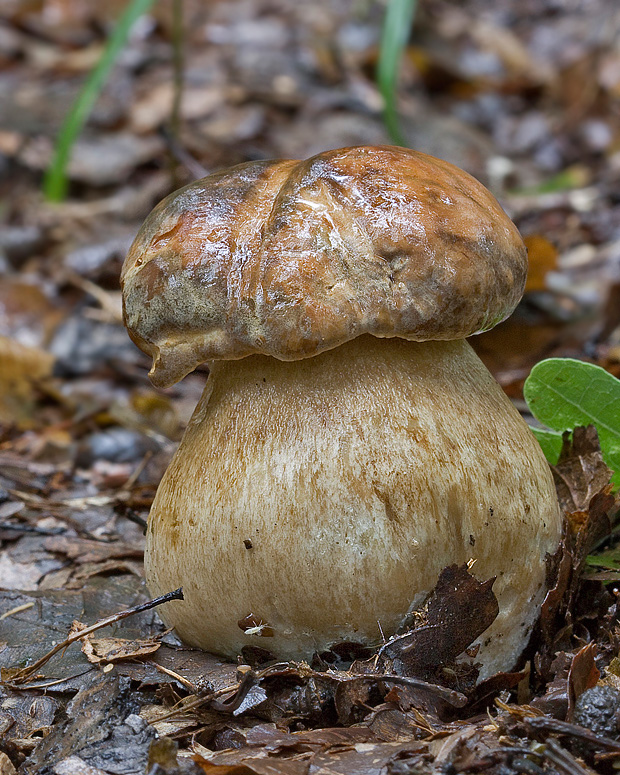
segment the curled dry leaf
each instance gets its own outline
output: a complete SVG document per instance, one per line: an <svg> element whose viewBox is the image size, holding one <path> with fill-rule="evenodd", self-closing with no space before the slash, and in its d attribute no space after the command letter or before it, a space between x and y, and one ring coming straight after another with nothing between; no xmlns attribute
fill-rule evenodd
<svg viewBox="0 0 620 775"><path fill-rule="evenodd" d="M587 558L600 541L610 534L611 527L620 507L620 498L613 494L609 483L612 472L603 461L596 429L592 426L576 428L570 439L567 433L558 465L552 468L560 502L565 512L565 523L563 539L554 557L549 558L549 590L542 605L539 631L543 644L536 658L539 673L549 680L551 664L555 654L561 647L560 642L570 634L578 617L574 611Z"/></svg>
<svg viewBox="0 0 620 775"><path fill-rule="evenodd" d="M586 427L581 426L574 429L572 436L565 434L562 450L558 462L552 469L561 507L567 513L578 512L587 509L593 497L609 484L612 472L603 460L597 432L595 426L591 425Z"/></svg>
<svg viewBox="0 0 620 775"><path fill-rule="evenodd" d="M568 698L569 702L568 707L567 720L572 722L576 702L583 693L596 685L600 677L600 673L595 664L595 658L597 650L596 644L590 643L580 649L573 657L568 676Z"/></svg>
<svg viewBox="0 0 620 775"><path fill-rule="evenodd" d="M524 237L524 242L528 250L528 257L529 261L527 282L526 283L526 292L538 291L542 291L546 289L546 276L548 272L556 270L557 266L558 250L547 238L539 234L535 234Z"/></svg>
<svg viewBox="0 0 620 775"><path fill-rule="evenodd" d="M447 667L454 667L456 659L493 623L500 609L492 588L495 578L482 583L469 573L466 565L461 566L451 565L443 570L433 591L430 596L419 624L409 631L388 641L378 652L378 663L383 671L399 675L416 676L428 679L445 677Z"/></svg>
<svg viewBox="0 0 620 775"><path fill-rule="evenodd" d="M161 646L160 640L152 639L143 639L131 640L119 638L102 638L96 639L86 636L82 642L82 650L89 662L96 664L116 662L123 660L144 658L156 652Z"/></svg>

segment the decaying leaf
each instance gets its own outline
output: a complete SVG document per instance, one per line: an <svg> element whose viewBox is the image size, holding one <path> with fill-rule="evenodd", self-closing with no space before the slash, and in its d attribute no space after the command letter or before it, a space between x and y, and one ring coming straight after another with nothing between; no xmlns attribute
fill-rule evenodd
<svg viewBox="0 0 620 775"><path fill-rule="evenodd" d="M67 707L67 718L64 724L59 724L38 746L23 771L29 775L50 770L55 764L72 755L77 755L91 766L109 771L108 767L115 761L124 761L124 775L140 775L144 772L150 743L155 733L137 714L137 693L131 689L129 680L113 674L95 673L88 685L79 691Z"/></svg>
<svg viewBox="0 0 620 775"><path fill-rule="evenodd" d="M523 238L528 251L528 274L526 288L526 292L538 291L542 291L546 289L546 277L547 273L557 268L558 249L545 236L538 234L534 234Z"/></svg>
<svg viewBox="0 0 620 775"><path fill-rule="evenodd" d="M568 699L567 720L572 721L576 702L583 692L595 686L600 678L600 672L595 665L596 645L591 643L580 649L573 657L568 676Z"/></svg>
<svg viewBox="0 0 620 775"><path fill-rule="evenodd" d="M30 421L35 399L37 385L51 376L54 359L50 354L38 348L26 346L13 339L0 335L0 422L18 421L22 424L28 425Z"/></svg>
<svg viewBox="0 0 620 775"><path fill-rule="evenodd" d="M445 679L445 669L454 667L457 657L485 631L495 619L499 611L498 602L492 590L494 578L482 583L469 573L466 565L460 566L453 565L443 570L425 607L422 622L407 633L393 638L380 648L378 654L380 667L385 672L431 679ZM476 670L472 683L478 675Z"/></svg>
<svg viewBox="0 0 620 775"><path fill-rule="evenodd" d="M17 775L17 771L9 758L5 753L0 751L0 775Z"/></svg>
<svg viewBox="0 0 620 775"><path fill-rule="evenodd" d="M572 624L574 620L573 609L588 555L600 541L610 534L611 526L620 507L620 499L613 493L609 483L611 472L602 459L596 429L592 426L575 428L572 439L566 436L558 465L552 468L561 505L565 513L565 529L561 544L555 557L549 559L554 578L542 606L540 632L547 649L546 656L547 669L557 648L558 636L563 626Z"/></svg>
<svg viewBox="0 0 620 775"><path fill-rule="evenodd" d="M596 428L591 426L575 428L572 435L566 434L558 463L552 469L561 506L564 512L570 513L583 511L588 507L593 497L609 484L612 473L603 460Z"/></svg>
<svg viewBox="0 0 620 775"><path fill-rule="evenodd" d="M143 658L156 652L161 647L161 641L154 639L144 639L130 640L119 638L102 638L96 639L86 636L82 641L82 650L89 662L96 664L117 662L123 660Z"/></svg>

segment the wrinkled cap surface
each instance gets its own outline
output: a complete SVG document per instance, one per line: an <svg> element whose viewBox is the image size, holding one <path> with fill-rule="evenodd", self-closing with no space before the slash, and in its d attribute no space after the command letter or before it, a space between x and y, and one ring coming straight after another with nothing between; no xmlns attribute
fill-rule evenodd
<svg viewBox="0 0 620 775"><path fill-rule="evenodd" d="M185 187L163 200L146 219L125 260L122 276L125 321L133 341L153 358L152 381L158 386L170 386L206 360L241 358L258 352L286 361L314 356L365 333L417 341L459 339L489 329L511 313L522 295L527 269L527 253L517 230L493 196L474 178L449 163L407 149L388 147L356 147L324 152L305 161L284 160L251 162L211 175Z"/></svg>

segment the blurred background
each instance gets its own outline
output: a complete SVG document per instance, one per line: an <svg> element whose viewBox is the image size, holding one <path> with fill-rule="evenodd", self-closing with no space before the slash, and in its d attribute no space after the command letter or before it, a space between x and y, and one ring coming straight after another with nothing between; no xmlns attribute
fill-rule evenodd
<svg viewBox="0 0 620 775"><path fill-rule="evenodd" d="M65 190L50 183L49 170L80 94L131 4L125 0L1 0L0 13L0 460L11 481L52 495L70 488L76 496L125 487L124 504L144 513L155 485L202 389L205 374L192 375L169 391L155 391L146 377L149 364L128 339L122 326L118 278L123 258L143 218L160 198L179 186L218 169L249 160L280 157L303 158L323 150L348 145L399 142L458 164L490 187L521 230L529 249L531 269L525 299L511 320L471 342L520 408L522 384L534 362L554 354L589 359L620 376L620 3L607 0L419 0L400 35L404 46L392 99L397 125L385 128L386 92L377 87L377 65L397 44L381 37L388 0L166 0L143 2L83 115L84 125L69 148ZM29 510L11 503L3 519L28 519ZM89 530L108 525L100 510Z"/></svg>

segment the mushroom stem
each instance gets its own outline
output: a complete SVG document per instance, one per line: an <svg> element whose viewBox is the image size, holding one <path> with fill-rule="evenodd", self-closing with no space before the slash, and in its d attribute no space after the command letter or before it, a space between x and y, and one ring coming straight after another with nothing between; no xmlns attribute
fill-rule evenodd
<svg viewBox="0 0 620 775"><path fill-rule="evenodd" d="M445 565L476 560L472 571L480 580L496 576L494 590L500 605L499 617L481 638L482 677L513 666L527 642L545 592L545 556L558 548L561 522L551 475L542 451L517 411L465 340L414 342L365 335L310 359L287 363L258 354L240 360L214 363L203 395L178 450L161 483L150 515L146 559L147 579L153 595L183 585L186 602L169 604L162 616L186 642L234 658L245 645L261 646L281 658L304 658L344 640L374 644L395 632L409 611L424 601Z"/></svg>

